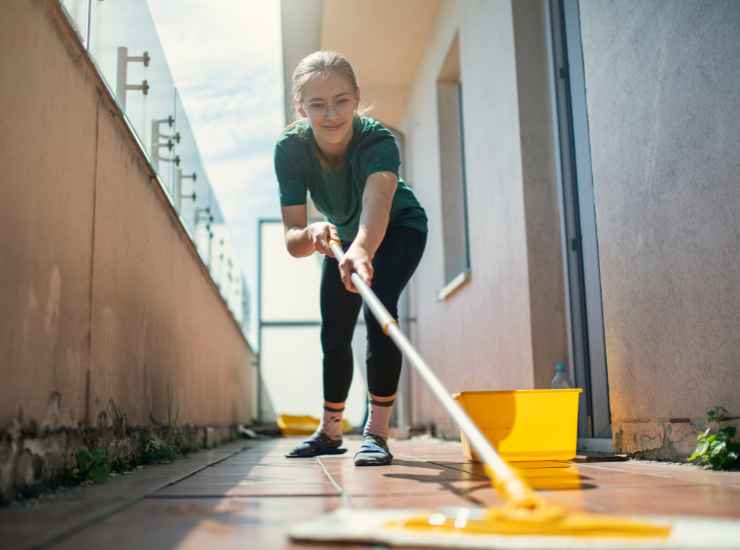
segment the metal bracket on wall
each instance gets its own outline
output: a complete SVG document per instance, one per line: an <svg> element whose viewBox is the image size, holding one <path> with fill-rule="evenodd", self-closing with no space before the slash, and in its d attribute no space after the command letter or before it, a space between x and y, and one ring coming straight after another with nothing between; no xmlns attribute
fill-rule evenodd
<svg viewBox="0 0 740 550"><path fill-rule="evenodd" d="M159 161L174 162L177 167L180 162L180 157L176 155L172 157L162 157L160 154L160 149L165 148L172 152L176 144L180 144L181 136L177 131L173 134L164 134L161 130L161 125L166 124L171 128L174 126L175 118L171 115L164 119L153 119L151 123L150 157L155 168L159 173Z"/></svg>
<svg viewBox="0 0 740 550"><path fill-rule="evenodd" d="M147 95L150 88L149 84L147 80L143 80L141 84L133 85L127 84L128 62L141 62L147 68L151 60L148 51L144 51L142 56L128 56L128 47L119 47L117 51L117 79L116 94L122 110L126 111L126 95L128 90L138 90L142 91L143 95Z"/></svg>
<svg viewBox="0 0 740 550"><path fill-rule="evenodd" d="M178 168L176 171L175 180L175 186L173 193L176 211L180 214L182 210L182 200L186 199L195 201L197 196L195 190L190 194L182 194L182 184L183 180L190 179L195 183L197 179L197 175L194 171L191 175L183 175L182 169Z"/></svg>

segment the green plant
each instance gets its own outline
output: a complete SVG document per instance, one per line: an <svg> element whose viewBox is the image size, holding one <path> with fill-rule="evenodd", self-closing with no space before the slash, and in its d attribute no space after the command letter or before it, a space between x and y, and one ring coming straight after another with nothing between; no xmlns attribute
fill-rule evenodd
<svg viewBox="0 0 740 550"><path fill-rule="evenodd" d="M83 447L75 453L76 463L76 467L74 471L74 476L77 480L82 481L91 480L97 483L101 483L109 477L111 470L111 461L108 453L105 448L96 448L92 450Z"/></svg>
<svg viewBox="0 0 740 550"><path fill-rule="evenodd" d="M184 431L179 431L175 433L173 445L176 450L178 455L186 455L198 449L188 438Z"/></svg>
<svg viewBox="0 0 740 550"><path fill-rule="evenodd" d="M111 471L120 474L129 472L136 468L138 464L136 457L126 456L118 456L112 460L111 465Z"/></svg>
<svg viewBox="0 0 740 550"><path fill-rule="evenodd" d="M696 449L688 459L689 461L714 470L725 470L737 465L740 454L740 442L735 442L736 428L732 426L721 427L722 423L728 421L728 411L719 405L707 411L707 421L719 425L715 434L710 426L698 436Z"/></svg>
<svg viewBox="0 0 740 550"><path fill-rule="evenodd" d="M176 448L158 437L155 436L145 441L143 448L142 461L149 464L154 463L171 462L177 457L178 453Z"/></svg>

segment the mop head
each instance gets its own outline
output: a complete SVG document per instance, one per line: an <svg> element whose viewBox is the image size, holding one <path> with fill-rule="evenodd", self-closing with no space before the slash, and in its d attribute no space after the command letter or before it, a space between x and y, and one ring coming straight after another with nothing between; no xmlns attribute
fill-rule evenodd
<svg viewBox="0 0 740 550"><path fill-rule="evenodd" d="M436 512L419 510L384 510L342 508L315 520L295 525L288 533L295 542L363 543L407 547L442 548L507 549L544 549L643 550L652 549L673 550L740 549L740 521L676 517L627 518L594 514L568 513L560 517L534 521L525 519L523 523L517 524L508 512L503 512L504 518L497 519L497 509L467 508L444 509Z"/></svg>

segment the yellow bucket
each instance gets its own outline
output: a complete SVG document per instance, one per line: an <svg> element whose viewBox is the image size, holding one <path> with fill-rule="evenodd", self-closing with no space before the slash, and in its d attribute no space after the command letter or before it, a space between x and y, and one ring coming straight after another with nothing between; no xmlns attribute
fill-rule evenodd
<svg viewBox="0 0 740 550"><path fill-rule="evenodd" d="M579 395L583 389L562 389L491 391L464 391L453 396L504 460L515 462L524 461L570 461L576 456ZM460 433L465 455L469 460L481 462L471 447L466 436Z"/></svg>
<svg viewBox="0 0 740 550"><path fill-rule="evenodd" d="M320 425L320 419L312 416L304 415L299 415L279 414L277 418L277 424L283 436L298 435L312 435ZM352 426L346 419L342 419L342 431L345 433L352 431Z"/></svg>

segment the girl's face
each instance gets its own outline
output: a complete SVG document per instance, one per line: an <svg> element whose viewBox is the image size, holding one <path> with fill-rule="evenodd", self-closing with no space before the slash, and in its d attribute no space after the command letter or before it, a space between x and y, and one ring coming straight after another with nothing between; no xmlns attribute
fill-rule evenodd
<svg viewBox="0 0 740 550"><path fill-rule="evenodd" d="M298 105L298 112L309 120L315 136L318 142L325 145L340 145L350 141L352 132L352 124L354 113L359 103L359 93L353 90L351 83L341 75L330 73L328 75L312 80L305 86L301 100Z"/></svg>

